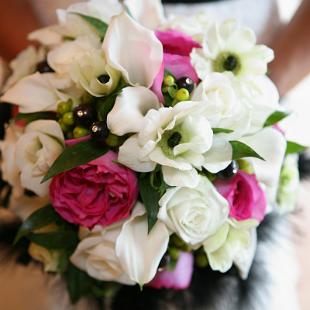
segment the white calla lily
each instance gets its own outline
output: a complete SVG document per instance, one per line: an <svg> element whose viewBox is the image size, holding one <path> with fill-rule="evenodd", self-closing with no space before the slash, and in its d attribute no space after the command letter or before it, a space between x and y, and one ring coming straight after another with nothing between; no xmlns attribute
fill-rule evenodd
<svg viewBox="0 0 310 310"><path fill-rule="evenodd" d="M112 110L108 115L107 119L107 123L110 130L113 134L120 136L130 133L134 133L139 132L143 123L144 117L150 109L159 109L161 105L158 101L158 99L154 93L148 89L140 86L135 87L127 87L123 89L121 93L116 99L115 104Z"/></svg>
<svg viewBox="0 0 310 310"><path fill-rule="evenodd" d="M197 187L191 188L179 187L168 189L162 198L160 199L159 204L161 207L157 218L162 221L185 242L193 246L197 246L213 235L217 233L224 223L228 221L228 216L229 210L228 203L217 191L210 181L205 177L199 177L199 183Z"/></svg>
<svg viewBox="0 0 310 310"><path fill-rule="evenodd" d="M54 74L43 74L37 73L26 77L21 80L12 87L1 97L1 101L7 102L15 104L19 107L21 113L30 113L42 111L56 111L57 103L61 101L67 101L74 98L70 94L70 92L74 93L75 91L74 87L70 78L66 77L59 77ZM76 95L80 95L77 89Z"/></svg>
<svg viewBox="0 0 310 310"><path fill-rule="evenodd" d="M138 203L130 220L129 220L123 225L122 230L116 242L116 253L122 266L129 278L141 286L151 281L155 277L161 260L168 248L169 238L170 233L164 223L158 221L152 229L151 232L148 232L148 222L144 207L139 203Z"/></svg>
<svg viewBox="0 0 310 310"><path fill-rule="evenodd" d="M18 140L16 146L16 163L21 173L20 175L22 187L30 190L37 194L38 196L43 197L47 195L49 182L41 184L43 178L56 159L61 153L64 147L64 136L59 124L55 121L47 120L39 120L31 123L25 128L25 132Z"/></svg>
<svg viewBox="0 0 310 310"><path fill-rule="evenodd" d="M126 81L130 84L144 86L148 88L152 85L161 68L163 57L163 49L162 45L156 37L154 32L147 29L140 25L135 21L126 13L123 13L112 18L104 40L103 47L108 63L115 69L121 72Z"/></svg>
<svg viewBox="0 0 310 310"><path fill-rule="evenodd" d="M160 0L125 0L124 3L128 9L131 15L142 25L148 28L152 29L156 29L165 22L164 11L162 4Z"/></svg>
<svg viewBox="0 0 310 310"><path fill-rule="evenodd" d="M286 140L282 133L278 130L273 128L266 128L254 135L242 138L241 141L248 145L252 148L265 159L264 161L254 158L248 159L252 165L256 176L259 182L263 183L266 187L266 192L268 200L271 203L275 202L279 183L281 169L284 159L286 151Z"/></svg>

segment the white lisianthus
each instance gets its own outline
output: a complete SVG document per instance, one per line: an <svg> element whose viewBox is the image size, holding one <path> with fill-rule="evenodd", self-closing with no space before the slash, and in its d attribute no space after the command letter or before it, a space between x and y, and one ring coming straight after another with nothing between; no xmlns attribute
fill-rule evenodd
<svg viewBox="0 0 310 310"><path fill-rule="evenodd" d="M49 182L41 184L43 178L56 159L61 153L64 147L64 136L59 124L55 121L47 120L39 120L31 123L26 127L23 135L21 135L16 144L16 164L20 172L21 183L22 187L30 190L39 196L43 197L48 194L48 188Z"/></svg>
<svg viewBox="0 0 310 310"><path fill-rule="evenodd" d="M121 94L117 97L114 105L112 110L108 115L107 119L107 123L111 133L120 136L130 133L134 133L139 132L143 123L144 117L150 109L159 109L161 105L158 100L157 96L150 90L144 87L138 86L136 87L127 87L122 90Z"/></svg>
<svg viewBox="0 0 310 310"><path fill-rule="evenodd" d="M258 222L254 220L251 220L239 222L234 220L230 220L229 223L225 223L218 231L218 232L203 242L204 249L207 255L210 266L212 270L224 273L226 272L235 264L239 271L242 278L246 280L255 255L257 243L256 234L256 227L258 226Z"/></svg>
<svg viewBox="0 0 310 310"><path fill-rule="evenodd" d="M12 71L11 75L8 79L4 87L4 91L6 91L20 80L28 75L32 74L36 71L36 67L38 63L44 60L45 55L45 51L41 48L37 50L37 49L32 46L30 46L19 54L10 64L10 67Z"/></svg>
<svg viewBox="0 0 310 310"><path fill-rule="evenodd" d="M105 228L98 226L93 229L89 234L84 234L83 238L75 252L71 258L72 263L81 269L86 271L89 275L96 279L104 281L113 281L133 286L136 282L142 285L151 281L156 274L160 262L167 249L169 240L169 232L163 223L158 222L148 234L148 223L144 208L139 202L133 211L130 219L109 227Z"/></svg>
<svg viewBox="0 0 310 310"><path fill-rule="evenodd" d="M136 171L143 172L148 172L155 169L156 164L161 165L165 182L171 186L180 186L197 187L199 180L197 169L201 169L205 162L204 155L211 148L213 139L213 133L210 125L207 119L196 112L200 105L192 102L182 102L171 108L161 108L158 110L150 110L145 117L139 133L131 137L120 147L119 154L119 162Z"/></svg>
<svg viewBox="0 0 310 310"><path fill-rule="evenodd" d="M100 38L92 36L82 36L74 40L63 44L51 51L48 55L48 61L50 65L57 73L64 74L69 74L72 80L94 96L99 97L109 94L117 87L120 77L120 73L115 70L109 65L107 64L104 53L101 48ZM104 76L104 81L99 79Z"/></svg>
<svg viewBox="0 0 310 310"><path fill-rule="evenodd" d="M198 186L192 189L191 188L179 187L168 189L159 202L161 207L157 218L162 221L185 242L193 246L197 246L199 245L217 232L228 219L229 208L228 203L217 191L210 181L205 177L199 177L199 182Z"/></svg>
<svg viewBox="0 0 310 310"><path fill-rule="evenodd" d="M12 123L6 128L4 140L0 142L1 159L1 166L2 178L12 186L13 190L13 195L18 197L22 195L23 191L20 181L19 170L15 160L16 156L16 144L19 138L23 133L23 128L16 125Z"/></svg>
<svg viewBox="0 0 310 310"><path fill-rule="evenodd" d="M103 48L109 65L110 65L116 70L121 72L124 78L130 85L139 86L151 87L155 79L161 68L163 57L163 47L161 43L157 38L154 32L140 25L126 13L123 13L112 18L103 43Z"/></svg>
<svg viewBox="0 0 310 310"><path fill-rule="evenodd" d="M277 211L283 214L286 213L291 212L295 209L299 191L298 190L300 184L300 180L298 166L298 155L292 154L287 156L284 162L281 172L280 177L280 181L279 190L277 196L277 207L278 205Z"/></svg>
<svg viewBox="0 0 310 310"><path fill-rule="evenodd" d="M246 27L242 27L234 20L228 20L222 23L216 23L208 30L203 43L203 48L194 50L191 55L192 62L199 76L202 80L206 78L210 72L220 72L231 71L238 77L242 77L250 75L264 75L267 71L267 64L274 59L274 52L267 47L262 45L256 45L256 38L254 32L250 29Z"/></svg>
<svg viewBox="0 0 310 310"><path fill-rule="evenodd" d="M21 80L12 87L1 97L1 101L7 102L18 105L20 113L29 113L47 111L56 111L58 102L67 101L71 98L74 102L78 102L83 93L80 89L76 88L69 76L59 76L53 73L40 74L39 72L26 77Z"/></svg>
<svg viewBox="0 0 310 310"><path fill-rule="evenodd" d="M44 267L44 271L47 272L57 272L60 258L60 254L59 251L51 250L49 250L34 243L31 243L28 250L29 255L35 260L42 263Z"/></svg>

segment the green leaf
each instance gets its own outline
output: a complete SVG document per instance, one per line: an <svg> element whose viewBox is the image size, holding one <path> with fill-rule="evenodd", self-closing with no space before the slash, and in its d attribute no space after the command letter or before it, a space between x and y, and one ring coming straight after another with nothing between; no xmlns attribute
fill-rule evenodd
<svg viewBox="0 0 310 310"><path fill-rule="evenodd" d="M212 128L214 134L227 133L225 134L232 133L233 131L233 130L222 128Z"/></svg>
<svg viewBox="0 0 310 310"><path fill-rule="evenodd" d="M95 29L98 34L102 39L104 38L108 28L108 25L100 19L82 14L77 13L75 14L79 16L83 19L91 26Z"/></svg>
<svg viewBox="0 0 310 310"><path fill-rule="evenodd" d="M73 231L58 231L56 232L43 233L35 234L31 233L28 237L32 242L37 244L47 249L51 250L74 249L77 245L79 241L78 237L77 232Z"/></svg>
<svg viewBox="0 0 310 310"><path fill-rule="evenodd" d="M103 121L107 119L107 116L112 109L113 109L117 95L118 94L113 94L109 96L98 100L97 101L97 105L98 117L100 121Z"/></svg>
<svg viewBox="0 0 310 310"><path fill-rule="evenodd" d="M52 112L36 112L34 113L19 113L15 118L15 120L22 120L26 121L27 124L34 121L39 120L47 120L51 119L52 120L56 120L56 113Z"/></svg>
<svg viewBox="0 0 310 310"><path fill-rule="evenodd" d="M264 158L262 157L249 146L239 141L230 141L233 151L233 158L231 159L235 160L247 157L252 157L264 160Z"/></svg>
<svg viewBox="0 0 310 310"><path fill-rule="evenodd" d="M290 154L299 153L304 151L308 148L307 147L291 141L287 141L287 144L286 155Z"/></svg>
<svg viewBox="0 0 310 310"><path fill-rule="evenodd" d="M158 201L159 203L160 197L161 199L159 192L153 187L152 186L150 180L150 175L148 174L141 174L139 177L139 188L142 201L147 211L148 221L148 231L150 232L156 223L157 221L157 217L159 210L160 207Z"/></svg>
<svg viewBox="0 0 310 310"><path fill-rule="evenodd" d="M84 141L76 144L70 147L65 148L63 152L56 160L44 178L43 177L42 183L59 174L70 170L81 165L85 164L102 156L108 152L108 148L105 146L95 142L95 141L90 140L88 141Z"/></svg>
<svg viewBox="0 0 310 310"><path fill-rule="evenodd" d="M276 111L269 116L265 122L263 128L272 126L276 124L282 120L290 115L289 113L281 111Z"/></svg>
<svg viewBox="0 0 310 310"><path fill-rule="evenodd" d="M46 226L58 220L59 217L51 206L50 205L45 207L41 208L30 215L22 225L19 230L16 236L14 243L15 244L22 238L28 235L34 231L41 228Z"/></svg>
<svg viewBox="0 0 310 310"><path fill-rule="evenodd" d="M92 292L94 284L97 282L89 276L84 272L78 269L74 266L71 263L68 267L67 271L64 275L65 279L67 283L67 286L71 301L74 305L81 297L85 296L88 296Z"/></svg>

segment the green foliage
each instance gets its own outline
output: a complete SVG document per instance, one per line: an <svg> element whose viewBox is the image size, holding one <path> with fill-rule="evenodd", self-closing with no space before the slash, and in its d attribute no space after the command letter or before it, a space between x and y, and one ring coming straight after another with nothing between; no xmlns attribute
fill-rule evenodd
<svg viewBox="0 0 310 310"><path fill-rule="evenodd" d="M276 124L282 120L290 115L289 113L280 111L276 111L269 116L265 122L263 128L272 126Z"/></svg>
<svg viewBox="0 0 310 310"><path fill-rule="evenodd" d="M15 118L16 121L21 120L25 121L27 124L34 121L39 120L57 120L56 113L52 112L35 112L33 113L19 113Z"/></svg>
<svg viewBox="0 0 310 310"><path fill-rule="evenodd" d="M108 148L106 146L99 144L91 140L87 140L89 141L84 141L76 144L70 147L66 147L63 152L56 160L44 178L43 177L42 183L59 174L70 170L81 165L85 164L102 156L108 152Z"/></svg>
<svg viewBox="0 0 310 310"><path fill-rule="evenodd" d="M242 158L251 157L257 158L263 160L265 159L261 157L261 156L250 147L247 145L239 141L230 141L233 151L233 160L237 160Z"/></svg>
<svg viewBox="0 0 310 310"><path fill-rule="evenodd" d="M307 147L299 144L295 142L289 141L287 141L287 144L286 155L290 154L299 153L304 151L308 148Z"/></svg>
<svg viewBox="0 0 310 310"><path fill-rule="evenodd" d="M94 28L102 40L104 38L108 28L108 25L100 19L82 14L74 13L79 16L91 26Z"/></svg>
<svg viewBox="0 0 310 310"><path fill-rule="evenodd" d="M233 131L233 130L222 128L212 128L214 134L227 133L225 134L232 133Z"/></svg>

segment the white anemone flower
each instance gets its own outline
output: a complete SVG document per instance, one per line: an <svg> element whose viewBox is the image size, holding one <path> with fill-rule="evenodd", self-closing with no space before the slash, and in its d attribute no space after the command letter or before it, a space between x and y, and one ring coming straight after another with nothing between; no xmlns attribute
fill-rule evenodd
<svg viewBox="0 0 310 310"><path fill-rule="evenodd" d="M202 80L211 72L223 72L228 71L233 72L235 76L242 77L252 75L264 75L267 71L267 64L273 60L274 54L271 49L263 45L256 45L256 37L253 31L246 27L242 27L234 20L228 20L222 23L215 23L208 31L204 39L203 48L194 50L191 55L192 62L199 76Z"/></svg>
<svg viewBox="0 0 310 310"><path fill-rule="evenodd" d="M212 148L213 134L209 121L203 116L195 111L199 108L199 104L192 102L182 102L171 108L161 108L158 110L151 109L144 118L143 123L138 134L132 136L120 147L119 156L119 161L123 164L138 172L148 172L154 170L157 164L162 166L163 173L165 182L169 185L174 186L180 186L197 187L199 180L199 176L196 169L201 169L205 162L204 155Z"/></svg>

